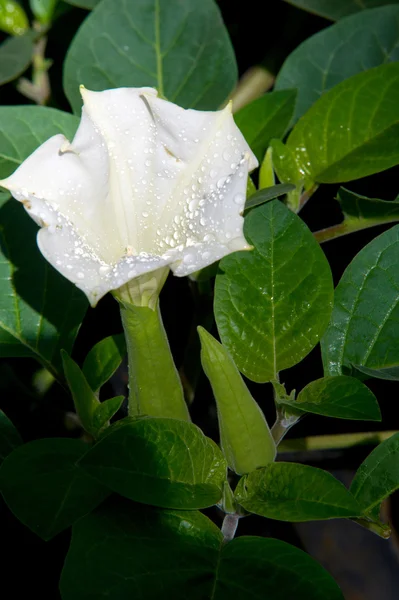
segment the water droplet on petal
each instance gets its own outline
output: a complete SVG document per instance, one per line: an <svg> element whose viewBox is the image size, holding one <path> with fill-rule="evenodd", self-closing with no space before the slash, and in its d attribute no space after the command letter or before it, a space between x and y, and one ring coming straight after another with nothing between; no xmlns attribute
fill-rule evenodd
<svg viewBox="0 0 399 600"><path fill-rule="evenodd" d="M236 205L241 205L244 203L245 199L244 195L239 193L237 193L234 197L233 199Z"/></svg>

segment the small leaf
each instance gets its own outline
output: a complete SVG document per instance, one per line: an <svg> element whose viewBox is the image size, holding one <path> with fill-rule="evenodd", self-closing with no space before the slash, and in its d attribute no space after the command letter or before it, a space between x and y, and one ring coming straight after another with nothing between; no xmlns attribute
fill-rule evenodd
<svg viewBox="0 0 399 600"><path fill-rule="evenodd" d="M106 400L100 403L96 408L93 415L92 419L93 429L97 432L97 436L106 427L108 427L110 419L116 414L121 407L124 400L124 396L118 396Z"/></svg>
<svg viewBox="0 0 399 600"><path fill-rule="evenodd" d="M2 283L0 298L0 357L36 357L54 375L61 368L60 349L71 350L76 335L87 308L87 301L82 292L60 275L42 256L37 247L36 238L37 227L24 212L22 205L14 200L7 201L8 195L2 194L0 200L0 276ZM11 174L19 164L43 142L54 134L63 133L68 137L72 137L78 121L76 117L54 109L32 106L2 107L0 109L0 178L4 178Z"/></svg>
<svg viewBox="0 0 399 600"><path fill-rule="evenodd" d="M287 90L289 91L270 92L252 102L237 112L234 116L235 121L259 161L261 160L272 138L282 138L286 132L294 111L296 95L296 90Z"/></svg>
<svg viewBox="0 0 399 600"><path fill-rule="evenodd" d="M275 177L273 165L272 154L272 148L269 146L261 163L259 171L259 189L263 190L261 189L272 187L275 185Z"/></svg>
<svg viewBox="0 0 399 600"><path fill-rule="evenodd" d="M86 18L73 40L68 52L64 68L64 89L75 113L80 113L82 103L79 92L79 85L83 83L87 88L97 91L117 87L132 87L151 86L156 88L160 95L183 107L207 110L214 110L224 103L236 84L237 70L234 53L218 8L214 0L184 0L169 0L165 2L158 0L102 0L98 7Z"/></svg>
<svg viewBox="0 0 399 600"><path fill-rule="evenodd" d="M4 412L0 410L0 463L5 459L7 455L11 453L16 447L20 446L23 442L17 430L10 419L6 416Z"/></svg>
<svg viewBox="0 0 399 600"><path fill-rule="evenodd" d="M19 447L6 457L0 469L0 484L4 500L18 519L43 539L48 540L71 525L78 519L92 510L102 502L110 492L76 466L76 462L87 451L87 447L82 441L71 439L52 439L48 438L30 442Z"/></svg>
<svg viewBox="0 0 399 600"><path fill-rule="evenodd" d="M127 418L110 428L105 435L85 456L80 464L90 474L114 491L135 501L167 508L203 508L217 503L222 498L222 489L226 476L226 463L221 452L214 442L205 436L198 427L190 423L174 419L142 417L137 419Z"/></svg>
<svg viewBox="0 0 399 600"><path fill-rule="evenodd" d="M7 38L0 46L0 86L19 77L29 66L32 60L33 46L33 40L32 36L29 32L20 36Z"/></svg>
<svg viewBox="0 0 399 600"><path fill-rule="evenodd" d="M58 0L30 0L29 2L31 10L36 19L41 23L45 25L49 24L51 22Z"/></svg>
<svg viewBox="0 0 399 600"><path fill-rule="evenodd" d="M291 184L295 187L288 194L286 203L294 212L298 212L300 207L300 200L304 187L310 190L314 182L309 182L301 171L296 161L295 153L289 148L282 141L277 139L272 139L269 150L271 153L273 168L281 183L287 184Z"/></svg>
<svg viewBox="0 0 399 600"><path fill-rule="evenodd" d="M93 416L100 404L98 399L92 390L78 365L70 357L65 351L62 351L62 358L64 370L64 374L73 397L74 405L77 413L84 429L96 438L98 431L93 424Z"/></svg>
<svg viewBox="0 0 399 600"><path fill-rule="evenodd" d="M324 254L304 222L276 199L250 211L246 218L244 231L249 244L254 245L254 250L235 253L224 258L220 264L220 272L216 277L215 300L215 316L221 341L242 373L253 381L264 382L276 379L277 372L290 367L299 362L309 353L324 332L328 323L333 296L332 276Z"/></svg>
<svg viewBox="0 0 399 600"><path fill-rule="evenodd" d="M355 517L361 515L361 510L352 494L336 479L329 473L323 470L301 464L278 462L253 472L241 479L238 484L235 494L237 502L250 512L269 518L285 521L299 522L347 517Z"/></svg>
<svg viewBox="0 0 399 600"><path fill-rule="evenodd" d="M213 391L217 406L221 446L230 468L238 474L248 473L273 461L276 455L276 447L263 413L250 393L233 361L221 344L214 339L205 329L199 326L198 330L201 341L201 359L203 368L212 386Z"/></svg>
<svg viewBox="0 0 399 600"><path fill-rule="evenodd" d="M275 89L280 90L296 88L298 92L294 118L294 123L327 91L342 81L356 74L386 63L399 60L399 6L391 5L364 11L345 18L336 24L324 29L303 42L288 56L277 77ZM340 4L335 0L330 0L330 4ZM350 5L350 0L342 0L346 5ZM390 2L382 2L379 4L387 4ZM374 1L374 6L379 3ZM323 5L319 0L318 5Z"/></svg>
<svg viewBox="0 0 399 600"><path fill-rule="evenodd" d="M391 100L399 94L399 61L365 71L341 82L318 99L293 129L287 141L287 146L295 155L296 161L305 178L316 183L338 183L360 178L385 170L399 163L399 105Z"/></svg>
<svg viewBox="0 0 399 600"><path fill-rule="evenodd" d="M352 482L350 490L357 500L362 508L363 512L371 514L374 518L378 516L380 506L383 500L392 494L395 490L399 489L399 432L385 441L381 443L372 451L359 468Z"/></svg>
<svg viewBox="0 0 399 600"><path fill-rule="evenodd" d="M245 211L255 207L265 203L278 197L286 194L294 190L295 186L291 184L278 184L271 187L262 189L253 194L246 202L245 207Z"/></svg>
<svg viewBox="0 0 399 600"><path fill-rule="evenodd" d="M366 9L381 6L388 4L393 4L398 0L313 0L284 0L287 2L310 12L332 20L337 20L349 15L362 11Z"/></svg>
<svg viewBox="0 0 399 600"><path fill-rule="evenodd" d="M347 268L335 292L334 308L329 326L322 340L322 352L325 375L339 375L356 365L356 369L363 367L374 370L376 374L381 370L390 369L399 366L399 299L398 295L399 277L397 266L397 258L399 243L399 226L395 226L376 238L359 252Z"/></svg>
<svg viewBox="0 0 399 600"><path fill-rule="evenodd" d="M380 224L394 222L399 220L399 200L390 201L373 198L369 198L355 193L341 187L338 192L337 198L340 204L344 217L344 221L349 228L354 228L358 229L372 226Z"/></svg>
<svg viewBox="0 0 399 600"><path fill-rule="evenodd" d="M124 334L120 334L107 337L96 344L89 352L84 362L82 370L85 377L93 392L96 392L109 380L120 365L126 353L126 346Z"/></svg>
<svg viewBox="0 0 399 600"><path fill-rule="evenodd" d="M351 419L377 421L381 421L381 415L377 401L373 393L360 381L352 377L344 376L336 376L322 378L310 383L300 392L296 401L290 402L285 401L281 403L291 406L297 410L327 416L346 419Z"/></svg>
<svg viewBox="0 0 399 600"><path fill-rule="evenodd" d="M174 600L231 600L235 599L256 600L267 598L271 600L321 600L343 600L342 594L332 577L306 553L282 541L251 536L241 537L223 545L222 533L206 516L194 511L161 510L112 499L94 512L80 520L73 528L72 540L61 578L61 591L63 600L90 600L104 597L123 600L130 598L170 598Z"/></svg>
<svg viewBox="0 0 399 600"><path fill-rule="evenodd" d="M20 4L13 0L0 0L0 30L13 35L21 35L29 29L29 22L26 13Z"/></svg>
<svg viewBox="0 0 399 600"><path fill-rule="evenodd" d="M84 9L91 10L101 1L99 0L63 0L66 2L71 5L79 7Z"/></svg>

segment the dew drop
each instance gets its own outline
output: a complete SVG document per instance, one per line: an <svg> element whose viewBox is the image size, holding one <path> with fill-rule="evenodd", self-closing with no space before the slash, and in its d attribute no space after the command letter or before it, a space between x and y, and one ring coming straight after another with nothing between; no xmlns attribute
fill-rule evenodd
<svg viewBox="0 0 399 600"><path fill-rule="evenodd" d="M239 193L237 193L234 197L233 199L235 204L240 205L241 205L244 203L245 199L244 195Z"/></svg>
<svg viewBox="0 0 399 600"><path fill-rule="evenodd" d="M81 280L84 279L84 273L82 272L78 272L77 274L77 278Z"/></svg>

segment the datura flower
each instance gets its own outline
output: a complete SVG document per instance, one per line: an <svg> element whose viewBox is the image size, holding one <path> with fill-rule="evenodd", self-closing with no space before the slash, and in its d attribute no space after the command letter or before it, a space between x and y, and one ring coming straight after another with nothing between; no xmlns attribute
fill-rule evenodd
<svg viewBox="0 0 399 600"><path fill-rule="evenodd" d="M82 85L81 90L84 103L80 124L71 144L62 134L54 135L24 161L11 176L0 182L24 207L41 228L38 233L38 245L43 255L55 268L84 292L93 306L106 293L145 273L167 266L178 276L185 276L208 265L234 251L249 248L243 234L243 216L248 172L257 166L257 161L233 120L230 106L215 112L186 110L158 97L155 88L122 88L98 92L88 91Z"/></svg>

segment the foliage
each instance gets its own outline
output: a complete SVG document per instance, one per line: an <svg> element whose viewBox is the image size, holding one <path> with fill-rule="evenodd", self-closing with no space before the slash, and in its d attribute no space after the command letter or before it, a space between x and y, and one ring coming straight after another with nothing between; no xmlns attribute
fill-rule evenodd
<svg viewBox="0 0 399 600"><path fill-rule="evenodd" d="M289 0L279 8L284 18L301 19L319 31L287 49L283 36L263 60L275 89L257 90L250 73L239 81L247 99L233 117L261 167L248 180L246 202L241 204L247 250L219 252L221 260L184 280L169 280L160 300L167 327L162 326L158 296L167 274L146 273L122 286L90 312L84 295L44 259L36 243L37 227L24 212L31 208L27 199L19 206L5 188L0 189L0 325L1 391L6 390L0 414L0 489L6 505L19 521L45 541L72 527L72 537L59 583L62 600L164 598L343 600L338 584L316 560L283 540L253 536L233 537L240 518L253 514L276 521L299 522L349 518L386 538L389 527L380 520L381 504L399 488L399 433L393 432L361 462L349 489L328 470L282 458L282 437L309 413L322 434L324 417L330 417L334 433L340 433L340 420L367 422L386 429L385 413L379 407L378 379L396 385L399 378L399 227L399 198L396 186L399 164L399 3L381 1ZM4 181L45 141L59 133L72 140L81 114L80 84L93 91L124 87L156 87L160 97L188 109L216 111L237 100L238 71L259 61L255 53L246 59L225 5L214 0L33 0L29 3L0 2L0 86L0 178ZM21 415L28 404L33 411L55 405L62 414L63 430L20 431ZM356 253L346 254L342 278L331 251L324 252L321 243L365 229ZM182 137L163 140L165 153L179 170L181 159L170 150L188 141ZM216 408L213 414L206 401L212 387ZM64 22L73 31L56 42ZM173 313L184 334L173 334ZM342 210L341 223L324 220ZM60 154L75 152L64 139ZM227 152L232 171L238 166ZM324 372L317 354L320 342ZM211 189L224 188L221 179ZM307 13L330 19L330 24ZM126 258L136 250L126 247ZM317 222L320 232L307 225Z"/></svg>

